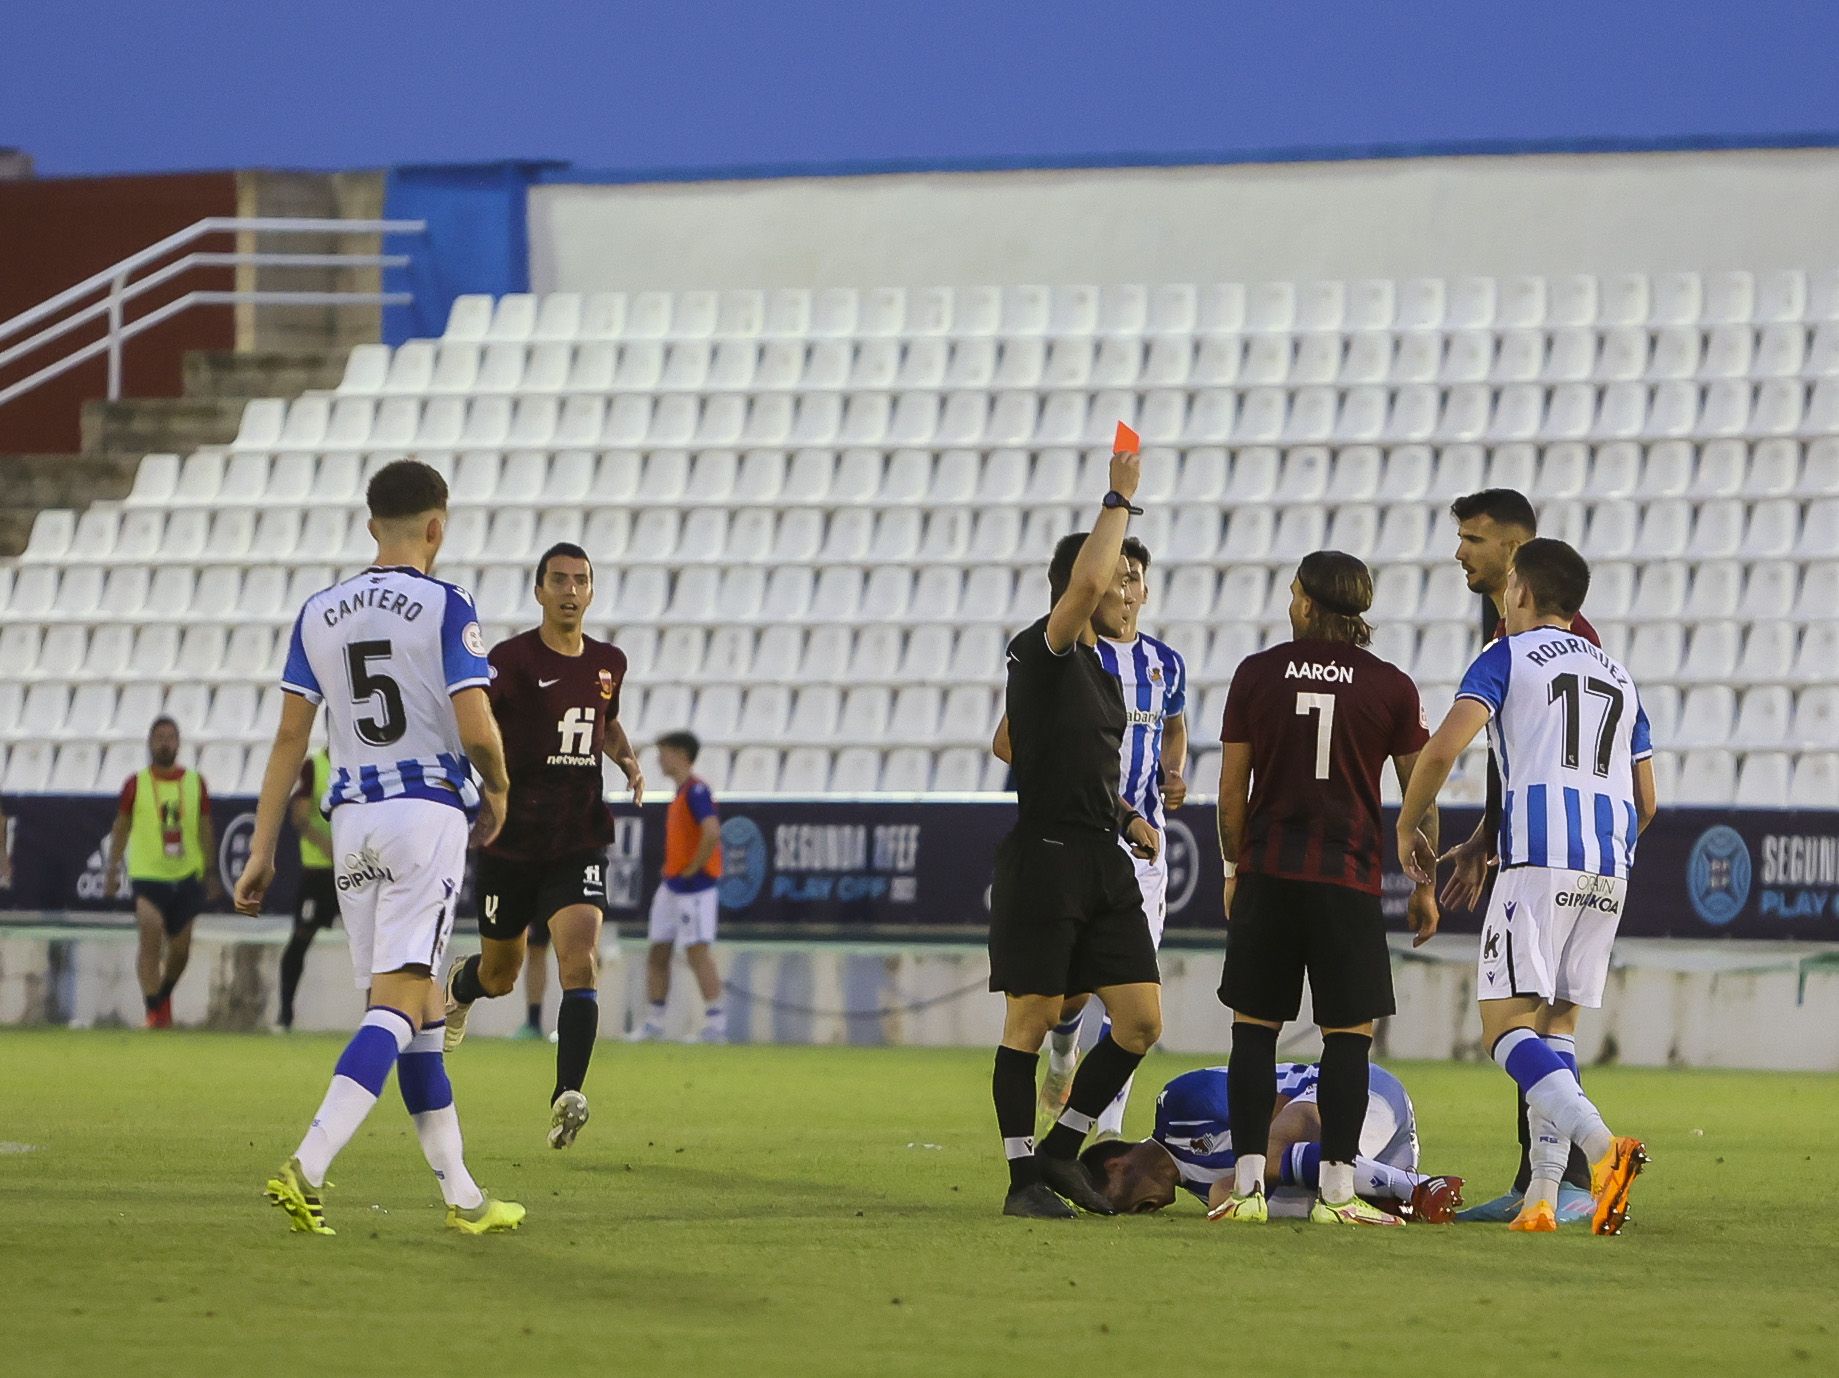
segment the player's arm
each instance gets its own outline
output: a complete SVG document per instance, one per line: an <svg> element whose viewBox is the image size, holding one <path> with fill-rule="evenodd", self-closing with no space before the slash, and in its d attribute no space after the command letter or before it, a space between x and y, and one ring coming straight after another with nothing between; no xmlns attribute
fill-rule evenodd
<svg viewBox="0 0 1839 1378"><path fill-rule="evenodd" d="M1434 884L1428 881L1415 885L1408 902L1407 915L1408 925L1414 936L1413 947L1420 946L1437 932L1440 917ZM1393 764L1402 794L1407 792L1422 752L1413 752L1393 757ZM1420 829L1428 844L1431 854L1435 855L1439 846L1440 828L1439 812L1433 799Z"/></svg>
<svg viewBox="0 0 1839 1378"><path fill-rule="evenodd" d="M102 891L104 898L112 899L117 893L123 857L131 826L131 814L125 805L119 809L111 829L109 841L107 866Z"/></svg>
<svg viewBox="0 0 1839 1378"><path fill-rule="evenodd" d="M1171 809L1178 808L1184 803L1187 795L1185 772L1188 750L1188 730L1184 713L1176 713L1165 720L1161 755L1162 791L1165 804Z"/></svg>
<svg viewBox="0 0 1839 1378"><path fill-rule="evenodd" d="M1006 765L1013 765L1013 750L1010 733L1009 716L1005 713L997 726L991 747L992 754Z"/></svg>
<svg viewBox="0 0 1839 1378"><path fill-rule="evenodd" d="M235 888L235 908L249 917L259 914L263 899L274 878L276 849L282 820L308 751L313 724L317 714L317 704L299 693L283 692L279 721L262 781L249 855Z"/></svg>
<svg viewBox="0 0 1839 1378"><path fill-rule="evenodd" d="M1126 507L1103 507L1078 555L1066 589L1052 610L1046 626L1046 639L1050 650L1057 655L1065 654L1084 632L1105 591L1115 577L1130 514ZM1111 456L1109 475L1110 486L1127 500L1135 493L1140 476L1140 455L1119 452Z"/></svg>
<svg viewBox="0 0 1839 1378"><path fill-rule="evenodd" d="M682 874L693 875L700 873L713 856L720 844L721 827L719 818L712 814L701 820L697 847L686 865Z"/></svg>
<svg viewBox="0 0 1839 1378"><path fill-rule="evenodd" d="M1656 782L1651 758L1642 758L1633 764L1634 788L1633 795L1637 818L1637 829L1638 835L1644 832L1657 816L1658 807Z"/></svg>
<svg viewBox="0 0 1839 1378"><path fill-rule="evenodd" d="M0 809L0 884L10 884L12 871L6 816L3 809Z"/></svg>
<svg viewBox="0 0 1839 1378"><path fill-rule="evenodd" d="M508 810L509 780L502 737L489 698L483 688L475 686L461 689L452 696L458 734L466 755L479 772L482 784L483 806L473 831L473 844L481 847L489 844L501 829Z"/></svg>
<svg viewBox="0 0 1839 1378"><path fill-rule="evenodd" d="M645 787L644 776L635 752L619 719L615 716L609 719L602 746L604 752L624 774L631 792L633 804L642 804Z"/></svg>
<svg viewBox="0 0 1839 1378"><path fill-rule="evenodd" d="M1435 800L1461 754L1487 724L1492 713L1489 705L1474 698L1459 697L1414 763L1408 781L1404 783L1404 798L1397 824L1400 861L1407 875L1419 886L1433 881L1437 856L1435 848L1424 828L1434 826Z"/></svg>
<svg viewBox="0 0 1839 1378"><path fill-rule="evenodd" d="M1650 723L1638 695L1631 737L1631 753L1633 757L1633 797L1637 818L1637 836L1645 831L1656 815L1658 809L1657 792L1652 760L1653 745Z"/></svg>
<svg viewBox="0 0 1839 1378"><path fill-rule="evenodd" d="M1252 770L1252 758L1250 742L1223 742L1217 810L1218 816L1217 830L1224 871L1224 912L1229 921L1236 885L1236 867L1242 844L1248 807Z"/></svg>

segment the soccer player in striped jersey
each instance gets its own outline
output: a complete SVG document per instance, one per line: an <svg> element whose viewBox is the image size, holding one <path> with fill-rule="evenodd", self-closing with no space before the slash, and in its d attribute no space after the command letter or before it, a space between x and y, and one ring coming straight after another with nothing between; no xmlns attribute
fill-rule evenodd
<svg viewBox="0 0 1839 1378"><path fill-rule="evenodd" d="M1159 1095L1153 1137L1137 1143L1113 1140L1090 1146L1080 1158L1118 1213L1143 1213L1169 1206L1183 1188L1213 1209L1225 1204L1231 1194L1237 1158L1233 1147L1228 1068L1214 1067L1187 1072L1171 1080ZM1420 1174L1415 1109L1401 1081L1387 1069L1369 1065L1368 1098L1355 1164L1359 1196L1415 1222L1445 1224L1461 1201L1462 1178ZM1276 1090L1265 1179L1274 1201L1295 1215L1307 1214L1319 1178L1321 1125L1317 1098L1320 1064L1281 1063L1276 1066Z"/></svg>
<svg viewBox="0 0 1839 1378"><path fill-rule="evenodd" d="M1457 524L1456 558L1468 588L1484 597L1483 639L1495 642L1507 633L1503 614L1506 583L1515 550L1538 534L1536 511L1525 495L1513 489L1493 488L1458 497L1449 509ZM1451 871L1439 897L1442 906L1483 913L1498 869L1496 846L1501 820L1502 787L1498 761L1491 750L1487 762L1487 795L1483 815L1472 835L1449 849L1439 860L1450 863ZM1520 1161L1510 1190L1460 1213L1459 1221L1505 1223L1517 1214L1531 1178L1529 1111L1525 1099L1515 1094ZM1584 1221L1591 1216L1590 1166L1574 1148L1561 1185L1557 1216L1561 1222ZM1602 645L1597 632L1580 609L1569 628L1594 646ZM1563 1055L1575 1061L1573 1043L1543 1028Z"/></svg>
<svg viewBox="0 0 1839 1378"><path fill-rule="evenodd" d="M1657 811L1649 726L1629 671L1571 628L1589 586L1588 563L1564 542L1534 538L1516 549L1504 596L1508 636L1491 644L1470 667L1450 712L1425 748L1406 787L1398 823L1398 849L1407 874L1420 885L1434 877L1438 853L1419 829L1457 757L1485 726L1502 770L1504 792L1498 852L1502 869L1489 902L1480 949L1478 984L1484 1043L1524 1093L1532 1115L1532 1180L1512 1229L1535 1232L1556 1231L1559 1184L1573 1142L1592 1164L1593 1233L1619 1233L1633 1181L1647 1159L1640 1139L1614 1136L1584 1093L1568 1056L1580 1008L1600 1008L1638 837ZM1567 1040L1555 1048L1541 1030Z"/></svg>
<svg viewBox="0 0 1839 1378"><path fill-rule="evenodd" d="M378 556L371 567L309 597L296 620L282 677L281 715L261 787L248 860L235 888L238 911L255 916L272 881L281 823L303 765L318 708L325 705L332 778L326 795L337 889L358 988L368 993L368 1007L298 1148L265 1185L268 1198L287 1213L296 1232L330 1235L321 1200L329 1167L374 1108L392 1071L448 1210L445 1224L468 1235L517 1228L526 1209L483 1193L467 1169L452 1089L443 1062L443 1001L435 979L458 905L469 832L482 845L495 836L507 811L509 785L502 744L485 692L490 668L471 596L429 574L445 533L446 483L431 466L405 458L382 466L369 481L367 497Z"/></svg>
<svg viewBox="0 0 1839 1378"><path fill-rule="evenodd" d="M1140 540L1128 536L1122 546L1128 577L1106 593L1092 619L1100 635L1096 647L1101 666L1119 681L1128 719L1120 755L1120 792L1125 804L1154 826L1161 842L1153 859L1131 854L1152 938L1158 950L1165 926L1167 885L1166 830L1168 812L1184 803L1187 791L1184 776L1188 742L1186 720L1187 672L1184 660L1171 646L1139 631L1140 614L1147 601L1151 554ZM1081 1027L1089 996L1079 995L1064 1002L1060 1021L1051 1032L1049 1064L1039 1095L1041 1113L1050 1119L1063 1109L1077 1066ZM1096 1120L1095 1141L1120 1138L1132 1082L1128 1082ZM993 749L1000 759L1010 760L1007 718L1000 724ZM1108 1017L1099 1036L1109 1032Z"/></svg>

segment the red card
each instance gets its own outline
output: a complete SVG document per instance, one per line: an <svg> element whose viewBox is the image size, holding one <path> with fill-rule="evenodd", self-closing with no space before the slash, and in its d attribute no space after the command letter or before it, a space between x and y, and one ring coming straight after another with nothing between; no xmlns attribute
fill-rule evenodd
<svg viewBox="0 0 1839 1378"><path fill-rule="evenodd" d="M1113 452L1134 454L1140 452L1140 437L1128 424L1118 421L1114 442Z"/></svg>

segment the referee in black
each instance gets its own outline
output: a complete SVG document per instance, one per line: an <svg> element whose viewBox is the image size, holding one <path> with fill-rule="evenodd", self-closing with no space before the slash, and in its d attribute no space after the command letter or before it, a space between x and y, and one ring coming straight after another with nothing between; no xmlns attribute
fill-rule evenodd
<svg viewBox="0 0 1839 1378"><path fill-rule="evenodd" d="M1072 535L1059 542L1048 570L1053 610L1014 638L1007 648L1007 706L1020 817L996 853L990 940L991 987L1006 996L1005 1025L993 1072L993 1097L1011 1179L1004 1214L1032 1218L1074 1218L1063 1196L1093 1214L1115 1214L1076 1158L1099 1112L1112 1100L1161 1034L1159 969L1127 845L1139 856L1154 858L1159 840L1153 827L1120 801L1120 751L1127 718L1118 681L1100 664L1091 617L1106 590L1129 574L1121 551L1141 470L1138 454L1112 454L1109 492L1090 535ZM1111 1019L1111 1031L1081 1063L1064 1110L1038 1149L1033 1138L1038 1054L1066 995L1098 993Z"/></svg>

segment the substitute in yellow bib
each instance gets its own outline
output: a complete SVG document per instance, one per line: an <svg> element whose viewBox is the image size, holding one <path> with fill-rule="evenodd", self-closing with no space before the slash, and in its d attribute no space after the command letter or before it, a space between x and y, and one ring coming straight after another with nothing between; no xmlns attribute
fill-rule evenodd
<svg viewBox="0 0 1839 1378"><path fill-rule="evenodd" d="M127 779L121 791L119 812L111 834L104 897L114 897L125 851L139 933L137 971L146 1006L148 1028L171 1027L171 994L189 959L192 922L207 903L222 900L223 891L215 863L217 849L206 784L198 773L176 764L181 739L176 722L163 716L155 720L149 731L150 766Z"/></svg>
<svg viewBox="0 0 1839 1378"><path fill-rule="evenodd" d="M323 746L306 758L289 805L289 816L299 845L300 873L292 931L281 958L278 1027L290 1031L294 1021L294 1003L309 946L320 929L331 926L339 917L338 896L334 878L330 824L323 810L331 776L330 758Z"/></svg>

